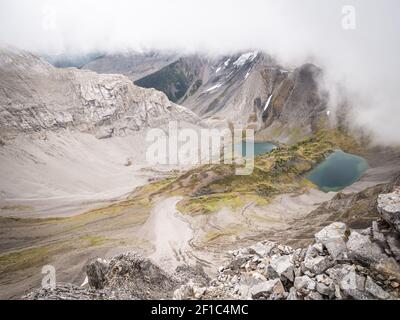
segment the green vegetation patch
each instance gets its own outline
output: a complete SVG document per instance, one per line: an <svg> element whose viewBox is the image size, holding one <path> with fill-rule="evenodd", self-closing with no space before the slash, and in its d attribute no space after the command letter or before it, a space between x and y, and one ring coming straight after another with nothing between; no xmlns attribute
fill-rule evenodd
<svg viewBox="0 0 400 320"><path fill-rule="evenodd" d="M357 152L361 150L357 142L345 133L338 130L324 130L292 146L282 145L270 152L256 157L253 174L241 176L235 174L236 166L223 164L202 166L191 170L174 180L164 187L163 192L186 197L178 205L179 210L184 213L194 215L215 212L224 207L239 208L250 200L260 204L267 203L273 196L284 193L300 193L313 186L305 177L305 173L307 173L334 151L340 149L349 152Z"/></svg>
<svg viewBox="0 0 400 320"><path fill-rule="evenodd" d="M53 244L51 245L25 249L20 251L5 254L0 256L0 274L8 272L14 272L25 269L35 266L44 265L51 261L51 256L56 252L61 250L61 244Z"/></svg>
<svg viewBox="0 0 400 320"><path fill-rule="evenodd" d="M107 243L111 241L113 241L113 239L110 239L105 237L99 236L88 235L80 237L80 239L85 247L89 247L100 246Z"/></svg>
<svg viewBox="0 0 400 320"><path fill-rule="evenodd" d="M188 68L182 59L181 59L156 72L136 81L135 84L142 87L147 88L152 88L156 89L165 93L171 101L176 102L184 96L192 84L195 80L195 75ZM201 82L196 82L192 89L197 90L201 86Z"/></svg>
<svg viewBox="0 0 400 320"><path fill-rule="evenodd" d="M70 251L104 245L117 240L107 238L100 236L87 234L89 235L82 236L76 239L65 240L59 241L46 245L35 247L22 249L22 250L6 253L0 256L0 274L31 268L32 267L41 266L51 262L54 256Z"/></svg>
<svg viewBox="0 0 400 320"><path fill-rule="evenodd" d="M8 205L0 208L0 210L7 211L34 211L34 208L32 206L24 205Z"/></svg>

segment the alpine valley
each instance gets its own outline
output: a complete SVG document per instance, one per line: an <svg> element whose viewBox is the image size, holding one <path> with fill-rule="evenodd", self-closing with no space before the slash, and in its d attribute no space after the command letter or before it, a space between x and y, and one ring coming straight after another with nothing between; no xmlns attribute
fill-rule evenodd
<svg viewBox="0 0 400 320"><path fill-rule="evenodd" d="M36 54L6 45L0 51L0 299L251 299L294 300L361 299L400 299L400 147L373 143L369 129L351 125L351 99L335 104L324 84L325 70L311 63L288 66L282 65L265 51L256 49L217 55L156 50L106 53L96 52L81 56ZM236 175L239 164L193 161L176 164L151 164L145 159L150 145L147 134L156 128L171 138L171 121L181 129L199 133L205 130L254 130L254 142L254 168L250 175ZM55 267L57 283L51 287L42 286L42 267L48 265ZM161 305L155 312L183 314L183 309L164 310Z"/></svg>

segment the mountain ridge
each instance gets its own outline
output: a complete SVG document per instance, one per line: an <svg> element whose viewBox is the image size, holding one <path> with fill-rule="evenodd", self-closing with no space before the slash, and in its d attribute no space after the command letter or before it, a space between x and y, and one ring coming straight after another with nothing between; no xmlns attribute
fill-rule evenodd
<svg viewBox="0 0 400 320"><path fill-rule="evenodd" d="M184 55L177 60L142 78L135 81L137 85L149 88L155 88L164 92L174 101L187 107L196 113L208 126L250 128L255 129L257 138L261 140L274 140L291 143L296 142L318 130L318 126L325 126L334 115L329 112L329 95L320 84L324 72L315 65L307 64L290 70L278 64L273 58L261 51L250 51L227 55L211 56L199 54ZM118 65L118 58L114 56L114 63ZM128 69L123 73L129 73Z"/></svg>
<svg viewBox="0 0 400 320"><path fill-rule="evenodd" d="M19 216L36 216L76 214L119 198L163 173L142 171L147 165L146 156L147 141L146 136L149 129L168 127L169 121L177 121L180 127L201 128L197 125L200 120L193 112L168 100L164 93L151 89L146 89L136 86L124 75L102 75L89 70L79 70L75 68L58 69L32 53L12 48L5 48L0 51L0 179L2 183L0 189L0 215Z"/></svg>
<svg viewBox="0 0 400 320"><path fill-rule="evenodd" d="M99 137L112 136L123 136L147 127L156 127L172 119L197 123L199 118L190 111L169 101L165 94L152 89L145 89L135 86L129 79L122 75L101 75L88 70L79 70L74 68L60 69L55 68L35 55L25 52L5 49L0 52L0 68L2 75L0 82L1 113L0 126L2 135L7 133L16 134L20 132L34 132L43 129L74 128L86 132L92 132Z"/></svg>

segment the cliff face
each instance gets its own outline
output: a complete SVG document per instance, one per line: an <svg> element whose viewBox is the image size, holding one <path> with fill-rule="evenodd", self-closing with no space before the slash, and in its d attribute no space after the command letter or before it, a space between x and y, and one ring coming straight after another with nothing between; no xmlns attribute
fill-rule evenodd
<svg viewBox="0 0 400 320"><path fill-rule="evenodd" d="M319 83L321 81L322 71L312 64L305 64L291 72L285 73L274 80L274 85L271 91L271 100L262 113L263 124L259 131L259 135L272 135L283 140L295 141L302 137L318 130L318 127L327 123L329 116L327 103L328 99L328 93L321 90Z"/></svg>
<svg viewBox="0 0 400 320"><path fill-rule="evenodd" d="M101 203L122 195L147 182L148 176L139 170L146 165L146 130L152 128L165 126L171 121L179 121L182 126L195 126L199 119L193 112L168 100L164 93L151 89L146 89L136 86L124 75L100 75L94 72L72 68L66 69L58 69L30 53L14 49L0 49L0 215L9 215L76 214L89 208L89 203Z"/></svg>
<svg viewBox="0 0 400 320"><path fill-rule="evenodd" d="M75 69L57 69L30 53L9 49L0 51L0 135L14 135L20 132L35 132L43 130L56 130L62 128L72 128L80 131L94 133L97 137L116 136L124 136L145 128L159 126L171 120L181 120L194 123L198 120L194 114L185 108L170 102L164 94L155 90L136 87L128 78L121 75L102 75L89 71L83 71Z"/></svg>
<svg viewBox="0 0 400 320"><path fill-rule="evenodd" d="M319 89L319 77L322 71L315 66L310 64L304 65L297 69L291 71L283 69L271 58L264 54L257 52L250 52L238 56L226 57L214 64L207 73L208 77L196 93L187 97L182 103L204 117L218 121L224 120L240 126L254 128L258 132L266 134L273 138L280 138L284 141L291 132L301 128L298 139L314 131L321 119L326 119L326 99ZM279 132L275 128L286 127L286 132Z"/></svg>
<svg viewBox="0 0 400 320"><path fill-rule="evenodd" d="M206 60L199 56L194 55L178 59L178 60L151 74L136 81L134 83L141 87L150 88L154 88L165 93L171 101L180 103L184 101L186 96L195 91L201 86L204 68L206 65Z"/></svg>
<svg viewBox="0 0 400 320"><path fill-rule="evenodd" d="M259 134L260 138L270 138L284 141L291 140L296 141L315 131L319 125L327 121L327 94L321 91L319 86L322 71L314 65L306 64L294 70L288 70L281 66L269 56L261 52L252 51L248 52L215 57L199 55L183 56L179 59L140 79L136 80L135 84L148 88L155 88L167 94L170 99L189 108L201 117L208 125L217 126L224 126L233 125L243 128L247 127L254 128ZM108 57L108 64L116 66L113 70L120 71L118 67L122 61L119 56ZM131 56L133 63L141 64L142 58ZM127 74L136 68L127 66L123 71ZM86 68L93 68L90 64Z"/></svg>

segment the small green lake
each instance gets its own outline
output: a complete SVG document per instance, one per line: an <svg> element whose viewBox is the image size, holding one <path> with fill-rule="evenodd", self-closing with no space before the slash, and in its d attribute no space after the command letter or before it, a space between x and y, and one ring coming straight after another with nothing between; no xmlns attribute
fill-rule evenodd
<svg viewBox="0 0 400 320"><path fill-rule="evenodd" d="M307 175L307 178L312 182L319 187L319 189L325 192L334 191L339 191L359 180L362 175L369 167L367 162L364 158L343 152L344 151L336 151L328 157Z"/></svg>
<svg viewBox="0 0 400 320"><path fill-rule="evenodd" d="M243 157L251 156L255 156L271 152L271 151L277 147L274 144L266 142L247 142L243 141L241 144L242 150L241 152ZM250 148L248 149L250 150L254 150L253 154L252 151L248 154L246 148ZM239 143L239 145L235 145L235 150L239 149L240 145Z"/></svg>

